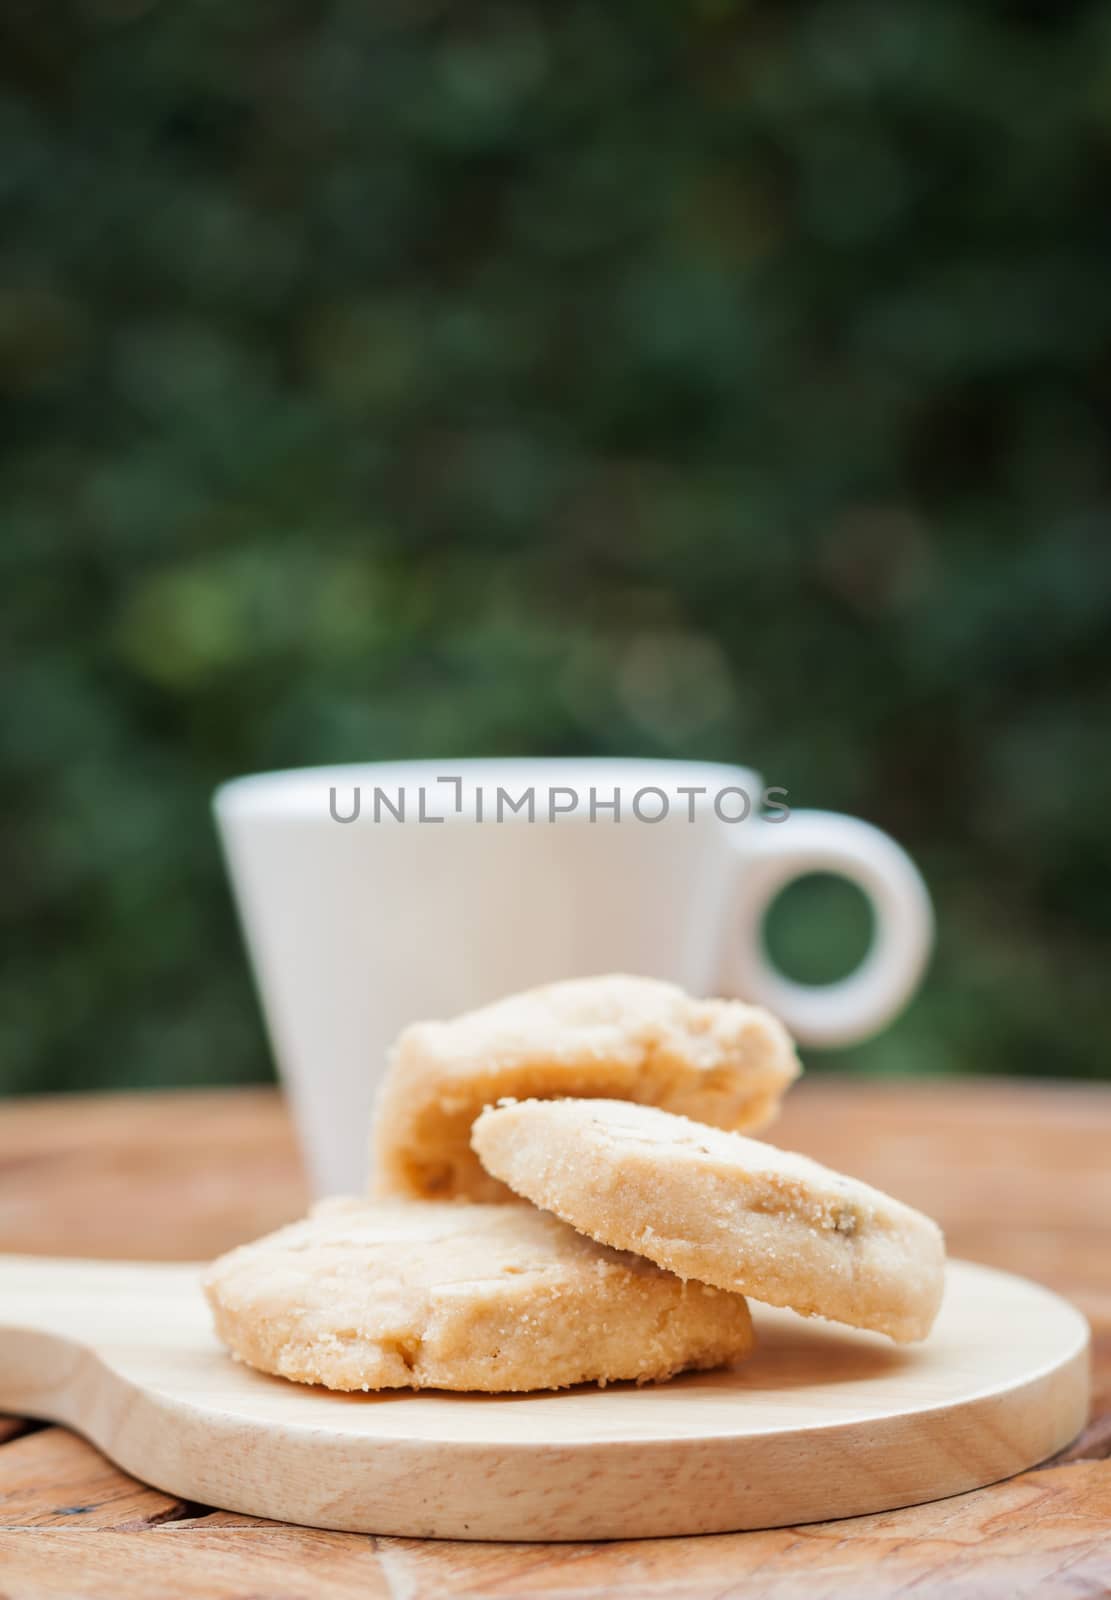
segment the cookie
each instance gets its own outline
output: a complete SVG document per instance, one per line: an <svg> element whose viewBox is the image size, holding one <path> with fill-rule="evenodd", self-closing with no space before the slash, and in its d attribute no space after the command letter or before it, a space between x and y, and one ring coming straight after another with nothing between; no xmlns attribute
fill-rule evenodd
<svg viewBox="0 0 1111 1600"><path fill-rule="evenodd" d="M508 1198L504 1187L484 1172L470 1147L470 1124L483 1107L503 1097L604 1097L656 1104L716 1126L747 1130L762 1128L775 1116L781 1096L801 1070L793 1044L782 1024L764 1010L735 1001L692 999L670 982L614 975L561 982L519 994L450 1021L414 1023L399 1038L378 1102L373 1139L375 1193L488 1200Z"/></svg>
<svg viewBox="0 0 1111 1600"><path fill-rule="evenodd" d="M653 1108L619 1101L564 1100L511 1104L488 1110L474 1123L473 1146L489 1171L516 1191L602 1243L641 1254L685 1279L698 1280L760 1301L883 1333L900 1342L925 1338L937 1312L943 1289L944 1241L931 1219L865 1184L832 1171L803 1156Z"/></svg>
<svg viewBox="0 0 1111 1600"><path fill-rule="evenodd" d="M661 1380L681 1370L729 1364L749 1354L754 1339L744 1298L684 1281L642 1259L595 1244L550 1215L520 1203L489 1205L356 1199L323 1201L306 1219L227 1254L211 1267L205 1286L219 1335L239 1359L266 1373L340 1390L420 1388L497 1392L560 1388L584 1382Z"/></svg>

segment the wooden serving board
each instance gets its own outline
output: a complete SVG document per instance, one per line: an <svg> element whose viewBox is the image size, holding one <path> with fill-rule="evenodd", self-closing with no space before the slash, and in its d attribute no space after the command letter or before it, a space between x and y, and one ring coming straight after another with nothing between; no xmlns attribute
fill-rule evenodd
<svg viewBox="0 0 1111 1600"><path fill-rule="evenodd" d="M196 1267L0 1257L0 1409L68 1424L84 1434L124 1469L164 1491L211 1506L325 1528L382 1534L492 1540L576 1540L723 1532L851 1516L953 1495L1022 1471L1069 1443L1087 1420L1089 1331L1083 1317L1063 1299L1018 1277L961 1262L951 1263L943 1312L929 1340L915 1348L754 1306L759 1352L738 1368L641 1388L626 1384L520 1397L397 1392L349 1397L262 1376L230 1360L212 1334Z"/></svg>

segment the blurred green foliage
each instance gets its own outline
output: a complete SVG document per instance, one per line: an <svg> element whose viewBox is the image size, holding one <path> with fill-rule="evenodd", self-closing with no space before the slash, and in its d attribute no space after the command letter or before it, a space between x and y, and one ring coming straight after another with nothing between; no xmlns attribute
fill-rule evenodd
<svg viewBox="0 0 1111 1600"><path fill-rule="evenodd" d="M453 1L105 0L43 9L15 0L0 20L0 341L4 867L0 1085L12 1089L253 1078L269 1070L206 806L214 782L246 769L409 754L616 752L753 760L799 804L847 809L885 825L920 858L938 900L942 944L925 993L886 1037L843 1057L865 1069L1106 1074L1111 902L1111 538L1111 9L1105 4L847 0L568 0L560 6ZM823 971L860 918L817 883L781 937L800 969Z"/></svg>

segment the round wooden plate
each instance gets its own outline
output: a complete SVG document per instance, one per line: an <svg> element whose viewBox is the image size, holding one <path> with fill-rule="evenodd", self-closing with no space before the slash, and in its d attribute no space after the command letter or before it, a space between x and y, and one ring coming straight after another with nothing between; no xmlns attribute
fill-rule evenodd
<svg viewBox="0 0 1111 1600"><path fill-rule="evenodd" d="M64 1422L85 1434L123 1469L169 1493L213 1506L326 1528L396 1535L495 1540L573 1540L722 1532L852 1516L953 1495L1025 1469L1067 1444L1085 1424L1088 1399L1088 1329L1082 1315L1056 1295L1017 1277L966 1263L951 1263L943 1311L929 1340L915 1348L754 1306L760 1350L742 1367L638 1389L629 1384L518 1397L395 1392L350 1397L270 1379L234 1363L215 1341L193 1267L0 1258L0 1409Z"/></svg>

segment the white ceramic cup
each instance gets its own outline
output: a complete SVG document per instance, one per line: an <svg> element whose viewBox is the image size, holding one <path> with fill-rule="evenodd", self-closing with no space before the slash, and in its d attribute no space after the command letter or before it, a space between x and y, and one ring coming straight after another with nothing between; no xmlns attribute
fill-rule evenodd
<svg viewBox="0 0 1111 1600"><path fill-rule="evenodd" d="M888 837L865 822L831 813L785 809L785 791L769 791L751 770L715 764L591 759L446 761L304 769L240 778L217 790L214 807L279 1071L289 1093L312 1182L318 1193L360 1189L366 1180L369 1116L389 1047L403 1026L417 1019L444 1018L523 988L572 976L618 971L671 979L697 994L734 994L771 1007L802 1043L827 1045L861 1039L881 1028L917 986L932 942L932 912L925 885L908 855ZM807 986L791 981L770 964L761 934L764 911L787 882L814 871L836 873L859 885L874 906L875 932L870 952L853 974L831 985Z"/></svg>

